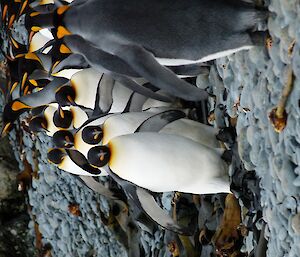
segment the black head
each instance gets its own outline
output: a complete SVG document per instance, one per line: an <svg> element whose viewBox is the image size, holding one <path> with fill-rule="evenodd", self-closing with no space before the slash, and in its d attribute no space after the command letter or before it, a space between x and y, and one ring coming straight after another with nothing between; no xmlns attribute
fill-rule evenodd
<svg viewBox="0 0 300 257"><path fill-rule="evenodd" d="M55 97L57 102L60 106L65 106L76 105L74 101L75 101L76 95L76 91L75 93L74 87L73 89L70 85L66 85L61 87L56 91Z"/></svg>
<svg viewBox="0 0 300 257"><path fill-rule="evenodd" d="M63 148L69 148L73 147L74 143L74 137L72 133L70 131L66 130L59 130L53 134L53 143L54 143L56 147Z"/></svg>
<svg viewBox="0 0 300 257"><path fill-rule="evenodd" d="M66 153L63 149L55 148L48 150L47 158L50 163L53 163L57 165L61 164L64 158L67 154Z"/></svg>
<svg viewBox="0 0 300 257"><path fill-rule="evenodd" d="M111 155L110 150L107 146L95 146L88 151L88 160L91 165L98 167L102 167L108 164Z"/></svg>
<svg viewBox="0 0 300 257"><path fill-rule="evenodd" d="M48 131L47 128L48 128L48 124L47 120L43 117L41 116L37 116L39 117L34 117L30 120L29 125L29 129L33 132L35 133L39 132Z"/></svg>
<svg viewBox="0 0 300 257"><path fill-rule="evenodd" d="M8 133L11 129L14 121L16 121L21 114L31 109L32 107L26 104L25 104L18 100L14 100L5 105L3 112L3 116L2 118L3 124L2 133L1 131L2 136Z"/></svg>
<svg viewBox="0 0 300 257"><path fill-rule="evenodd" d="M25 16L25 26L27 30L30 34L31 32L35 33L44 28L51 28L54 26L53 23L53 13L44 13L44 14L37 12L33 12L28 15Z"/></svg>
<svg viewBox="0 0 300 257"><path fill-rule="evenodd" d="M84 128L82 132L82 138L84 142L88 144L93 145L99 144L103 137L103 131L101 127L99 126L88 126Z"/></svg>
<svg viewBox="0 0 300 257"><path fill-rule="evenodd" d="M59 109L55 111L53 118L53 122L56 127L68 129L71 125L73 120L73 115L71 111L67 110L63 110L62 108L57 108Z"/></svg>

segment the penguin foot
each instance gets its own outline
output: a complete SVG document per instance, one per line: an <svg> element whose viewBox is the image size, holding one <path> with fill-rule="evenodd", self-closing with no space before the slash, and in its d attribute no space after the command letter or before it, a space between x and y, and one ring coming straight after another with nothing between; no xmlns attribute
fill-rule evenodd
<svg viewBox="0 0 300 257"><path fill-rule="evenodd" d="M221 159L223 159L226 163L231 164L232 160L233 152L232 150L225 150L221 157Z"/></svg>
<svg viewBox="0 0 300 257"><path fill-rule="evenodd" d="M222 128L216 136L217 139L222 142L227 143L231 145L233 145L235 143L236 139L236 133L235 128L231 127L224 127L226 128Z"/></svg>

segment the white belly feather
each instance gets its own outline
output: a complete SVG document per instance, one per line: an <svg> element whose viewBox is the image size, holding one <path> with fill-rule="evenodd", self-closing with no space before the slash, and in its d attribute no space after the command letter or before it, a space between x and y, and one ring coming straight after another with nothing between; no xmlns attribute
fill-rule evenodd
<svg viewBox="0 0 300 257"><path fill-rule="evenodd" d="M199 144L186 138L173 135L145 132L116 137L112 139L109 144L111 151L111 157L109 165L113 172L122 178L155 192L159 192L176 191L199 194L209 193L230 192L229 185L229 179L227 173L227 166L221 159L217 151L208 147Z"/></svg>
<svg viewBox="0 0 300 257"><path fill-rule="evenodd" d="M238 52L242 50L248 50L252 48L254 46L248 45L250 46L244 46L237 48L219 52L206 56L198 60L192 60L178 59L174 59L162 58L156 57L156 59L161 65L170 66L175 66L186 65L190 64L201 63L213 60L230 55L234 53Z"/></svg>

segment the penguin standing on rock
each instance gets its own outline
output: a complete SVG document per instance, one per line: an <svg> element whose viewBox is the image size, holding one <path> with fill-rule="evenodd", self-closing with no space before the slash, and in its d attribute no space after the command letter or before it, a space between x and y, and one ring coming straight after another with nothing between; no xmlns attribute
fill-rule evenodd
<svg viewBox="0 0 300 257"><path fill-rule="evenodd" d="M89 0L80 4L71 6L61 6L52 14L34 17L33 25L36 22L47 27L57 27L57 38L62 38L73 53L82 53L89 62L96 58L103 68L112 73L128 75L135 73L144 78L154 85L186 100L198 101L209 97L206 91L196 88L177 77L173 72L162 65L183 65L208 61L240 51L250 49L254 45L262 42L260 32L253 32L258 23L266 19L267 12L258 10L243 1L217 0L213 1L207 0L190 0L186 1L176 0L153 1L145 0L137 1L131 0L125 4L118 0ZM89 48L81 48L82 44L89 44Z"/></svg>

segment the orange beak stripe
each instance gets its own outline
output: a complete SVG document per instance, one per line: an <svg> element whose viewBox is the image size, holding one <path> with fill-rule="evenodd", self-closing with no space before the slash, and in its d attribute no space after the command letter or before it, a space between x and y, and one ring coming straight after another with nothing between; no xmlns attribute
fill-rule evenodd
<svg viewBox="0 0 300 257"><path fill-rule="evenodd" d="M57 14L60 15L61 15L70 8L70 6L64 5L62 6L60 6L57 10Z"/></svg>
<svg viewBox="0 0 300 257"><path fill-rule="evenodd" d="M5 5L3 9L2 17L2 21L4 21L8 8L8 5Z"/></svg>

